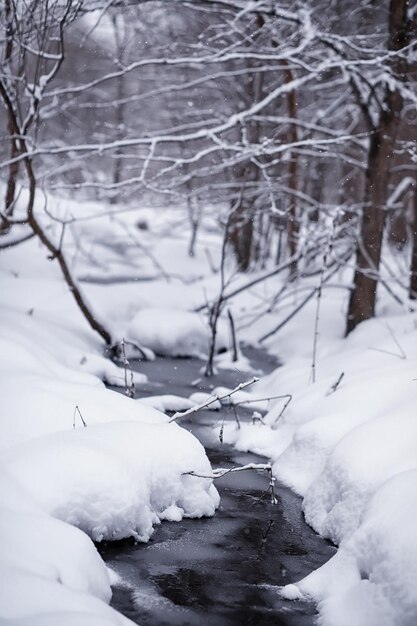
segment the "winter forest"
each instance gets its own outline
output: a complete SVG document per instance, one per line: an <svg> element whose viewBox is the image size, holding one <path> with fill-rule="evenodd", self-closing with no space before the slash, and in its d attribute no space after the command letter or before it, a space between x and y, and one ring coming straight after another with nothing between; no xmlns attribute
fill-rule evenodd
<svg viewBox="0 0 417 626"><path fill-rule="evenodd" d="M416 626L417 614L417 0L0 0L0 573L0 623L19 626Z"/></svg>

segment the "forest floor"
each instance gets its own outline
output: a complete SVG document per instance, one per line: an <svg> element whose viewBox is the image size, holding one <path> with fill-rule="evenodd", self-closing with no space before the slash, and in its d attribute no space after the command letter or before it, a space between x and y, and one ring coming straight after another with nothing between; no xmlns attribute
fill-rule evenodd
<svg viewBox="0 0 417 626"><path fill-rule="evenodd" d="M90 626L131 623L107 605L117 574L109 572L87 535L96 541L131 537L146 542L159 522L215 515L220 499L211 479L189 476L188 471L210 476L211 468L203 446L185 429L170 422L164 411L185 409L208 397L199 395L173 400L155 388L158 399L146 400L152 381L141 371L131 375L139 398L135 401L105 388L103 384L125 386L125 369L106 358L100 340L82 318L55 264L35 239L1 252L0 392L2 400L2 500L0 565L5 583L0 590L1 618L20 625L41 626L57 624ZM380 293L377 319L361 324L347 339L343 338L346 304L352 269L347 268L326 285L321 301L313 297L288 324L261 344L282 363L252 386L233 395L234 402L257 414L254 421L213 425L213 434L241 453L251 452L271 460L274 476L302 498L304 517L314 530L340 547L327 563L301 580L277 581L274 593L283 600L315 600L322 624L330 626L407 626L417 623L417 535L414 522L417 517L417 433L416 406L417 318L407 302L402 306L384 291ZM219 294L219 235L210 217L202 226L194 259L188 257L184 216L178 212L144 209L136 213L101 215L103 206L55 201L56 215L82 218L69 227L64 244L67 257L94 310L116 338L130 340L168 357L207 353L208 330L203 306ZM236 323L238 340L254 346L290 314L319 281L320 274L294 282L279 299L285 277L272 277L227 301ZM244 382L252 369L243 354L233 366L229 350L215 359L221 381L222 368L237 367ZM226 268L228 288L236 289L253 277L237 275L230 264ZM227 320L220 320L219 347L230 348ZM61 224L53 222L49 233L59 241ZM214 392L227 393L227 377ZM386 265L399 260L385 251Z"/></svg>

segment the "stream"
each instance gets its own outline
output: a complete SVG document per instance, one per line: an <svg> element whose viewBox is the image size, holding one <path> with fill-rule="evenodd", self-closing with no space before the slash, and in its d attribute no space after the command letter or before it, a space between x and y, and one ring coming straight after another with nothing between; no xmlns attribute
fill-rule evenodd
<svg viewBox="0 0 417 626"><path fill-rule="evenodd" d="M264 472L246 471L227 475L215 481L221 496L220 506L214 517L197 520L186 519L178 523L165 521L157 528L148 544L138 544L130 540L102 543L97 546L105 562L122 577L123 583L114 588L112 606L138 624L153 626L281 626L305 626L314 624L316 609L312 603L282 600L277 593L277 586L295 582L321 565L334 554L335 548L317 534L304 522L301 510L301 499L284 486L276 482L275 494L279 504L271 504L268 475ZM250 378L251 374L230 370L221 370L219 374L192 386L191 382L197 379L203 363L196 359L175 359L164 357L151 362L131 362L133 369L147 374L150 382L140 388L138 396L173 394L187 397L195 391L208 391L216 385L231 387ZM214 468L266 462L265 458L249 453L242 453L220 442L212 427L222 416L218 412L203 410L180 423L201 441ZM256 374L261 368L266 374L278 365L273 358L259 350L247 349L246 353ZM250 419L250 413L239 408L239 419ZM226 413L226 419L234 419L233 414Z"/></svg>

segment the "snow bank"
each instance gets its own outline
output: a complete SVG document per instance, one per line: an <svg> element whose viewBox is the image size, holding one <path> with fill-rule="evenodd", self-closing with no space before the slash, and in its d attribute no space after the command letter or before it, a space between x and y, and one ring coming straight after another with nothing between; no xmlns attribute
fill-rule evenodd
<svg viewBox="0 0 417 626"><path fill-rule="evenodd" d="M253 397L290 393L294 396L284 415L276 422L283 400L275 401L264 419L265 424L242 424L239 431L231 424L223 437L243 450L252 450L271 458L275 475L303 496L303 507L306 520L315 530L340 546L338 552L328 563L302 581L284 588L282 592L287 598L310 596L319 602L320 622L323 626L410 626L417 623L417 590L416 586L417 534L415 530L417 469L416 371L417 361L417 321L415 313L381 320L376 319L362 324L345 340L338 339L334 346L327 344L320 354L317 383L310 384L311 360L295 353L288 363L265 378L250 392ZM344 375L337 389L333 387L342 371Z"/></svg>
<svg viewBox="0 0 417 626"><path fill-rule="evenodd" d="M284 594L300 598L300 593L316 598L319 603L322 624L336 624L340 626L414 626L417 621L416 581L417 577L417 549L415 523L417 512L417 470L411 470L397 475L382 485L372 498L366 508L359 527L350 538L342 542L337 553L328 563L295 586L284 587Z"/></svg>
<svg viewBox="0 0 417 626"><path fill-rule="evenodd" d="M45 514L35 503L29 494L2 469L0 476L0 573L2 581L0 588L0 616L2 623L46 626L56 624L71 626L102 624L116 626L126 626L132 623L107 606L111 596L111 591L108 572L93 543L83 532Z"/></svg>
<svg viewBox="0 0 417 626"><path fill-rule="evenodd" d="M132 623L107 606L111 596L109 575L91 540L131 537L146 541L159 521L213 515L219 499L211 480L188 475L191 471L210 475L211 469L203 448L195 438L175 424L168 424L166 415L146 404L105 389L102 380L119 384L124 372L101 355L103 346L79 313L56 265L46 260L46 251L32 241L2 253L0 304L0 395L1 399L0 494L0 573L2 580L0 591L0 622L30 626L121 626ZM143 382L145 377L138 375L135 382Z"/></svg>
<svg viewBox="0 0 417 626"><path fill-rule="evenodd" d="M9 473L29 491L46 512L83 530L96 541L130 537L147 542L153 531L154 525L165 519L212 516L220 500L211 480L189 476L188 471L206 475L211 471L204 449L195 437L175 424L147 424L122 422L92 426L42 437L15 448L3 455L3 462Z"/></svg>
<svg viewBox="0 0 417 626"><path fill-rule="evenodd" d="M187 311L171 309L146 308L138 312L128 326L127 335L128 340L142 344L157 354L178 357L194 356L203 357L207 355L209 350L210 334L207 322L201 315ZM216 342L216 351L225 350L228 346L228 334L227 325L223 320L219 320Z"/></svg>
<svg viewBox="0 0 417 626"><path fill-rule="evenodd" d="M165 394L163 395L149 396L140 399L141 404L149 406L163 412L175 412L184 411L194 407L197 404L190 399L172 394Z"/></svg>
<svg viewBox="0 0 417 626"><path fill-rule="evenodd" d="M52 377L31 373L5 373L0 380L0 392L2 399L2 433L0 450L30 439L62 430L72 430L74 423L76 427L82 426L82 417L88 426L99 423L131 420L136 422L151 423L167 422L167 418L164 414L138 401L134 401L122 395L99 386L75 383L67 383Z"/></svg>

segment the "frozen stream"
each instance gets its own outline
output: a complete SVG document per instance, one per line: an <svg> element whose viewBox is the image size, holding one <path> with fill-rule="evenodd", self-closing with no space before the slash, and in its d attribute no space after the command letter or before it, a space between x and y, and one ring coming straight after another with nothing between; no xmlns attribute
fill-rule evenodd
<svg viewBox="0 0 417 626"><path fill-rule="evenodd" d="M128 584L115 588L112 605L138 624L153 626L174 625L188 626L303 625L314 624L315 606L305 603L283 601L277 595L276 586L296 581L329 559L335 549L310 529L302 519L300 499L283 486L277 484L278 505L271 505L267 474L248 471L228 475L216 481L221 497L220 507L214 518L165 523L158 526L149 544L136 544L132 541L104 543L98 546L102 557ZM198 377L201 362L194 359L163 359L137 364L137 369L147 374L151 383L158 382L158 386L151 384L140 390L140 395L156 395L170 393L187 396L197 389L208 390L208 382L203 380L200 387L191 387L190 383ZM182 426L192 431L202 441L214 468L266 461L253 454L239 452L219 442L211 426L220 419L219 412L200 411L190 422L182 422ZM231 386L248 379L250 375L232 371L223 372L209 380L210 384ZM249 356L256 370L262 362L264 370L269 371L273 366L266 355L252 352ZM246 418L241 410L238 416Z"/></svg>

